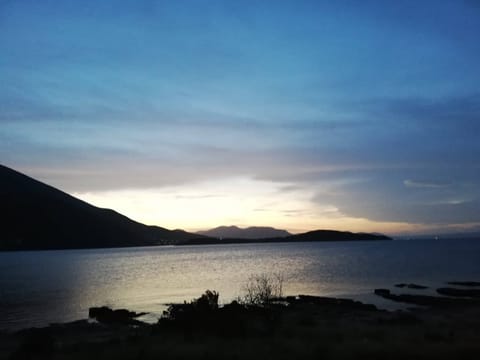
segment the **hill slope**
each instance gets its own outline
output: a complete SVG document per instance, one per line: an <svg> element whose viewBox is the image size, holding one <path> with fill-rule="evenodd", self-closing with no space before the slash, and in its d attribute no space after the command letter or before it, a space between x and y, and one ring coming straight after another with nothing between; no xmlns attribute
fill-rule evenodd
<svg viewBox="0 0 480 360"><path fill-rule="evenodd" d="M199 234L204 235L209 237L222 238L254 239L270 238L277 237L285 237L291 235L290 233L284 230L277 229L270 227L256 227L240 228L236 226L220 226L209 230L196 232Z"/></svg>
<svg viewBox="0 0 480 360"><path fill-rule="evenodd" d="M192 234L179 230L171 231L157 226L148 226L134 221L112 210L99 208L82 201L54 188L4 166L0 165L0 240L0 250L39 249L62 249L137 246L164 244L172 244L201 236L196 234Z"/></svg>

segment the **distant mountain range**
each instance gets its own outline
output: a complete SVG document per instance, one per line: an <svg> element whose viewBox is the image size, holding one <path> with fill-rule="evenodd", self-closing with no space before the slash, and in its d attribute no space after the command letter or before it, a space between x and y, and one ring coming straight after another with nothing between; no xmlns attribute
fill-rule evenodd
<svg viewBox="0 0 480 360"><path fill-rule="evenodd" d="M173 244L203 236L190 233L180 230L170 230L156 226L148 226L134 221L112 210L96 207L54 188L4 166L0 165L0 250L43 249L62 249L140 246L167 244Z"/></svg>
<svg viewBox="0 0 480 360"><path fill-rule="evenodd" d="M276 229L272 227L254 227L240 228L236 226L220 226L209 230L201 231L197 232L197 234L203 235L208 237L221 238L253 239L271 238L280 237L284 237L292 235L285 230Z"/></svg>
<svg viewBox="0 0 480 360"><path fill-rule="evenodd" d="M324 241L357 240L388 240L387 236L374 234L358 234L328 230L318 230L296 235L292 235L285 231L267 227L255 227L244 229L233 227L222 227L198 234L191 233L181 230L170 230L156 226L148 226L137 222L110 209L98 208L52 187L4 166L0 165L0 250L35 250L121 247L159 245L187 245L240 243L253 242Z"/></svg>

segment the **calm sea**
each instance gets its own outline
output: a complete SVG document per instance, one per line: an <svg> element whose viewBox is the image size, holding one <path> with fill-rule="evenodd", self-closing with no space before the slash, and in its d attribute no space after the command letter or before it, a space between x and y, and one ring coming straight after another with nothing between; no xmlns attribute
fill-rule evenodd
<svg viewBox="0 0 480 360"><path fill-rule="evenodd" d="M452 280L480 280L480 240L464 240L425 240L366 242L283 243L271 244L216 245L177 247L146 247L136 248L0 253L0 329L12 330L32 326L41 326L56 322L64 322L87 318L89 307L107 305L114 308L121 308L150 313L144 320L155 321L165 308L165 304L193 299L208 289L219 291L221 302L227 302L242 294L242 287L251 275L266 273L282 273L284 278L284 292L291 295L304 294L344 297L376 302L380 306L388 308L389 304L370 295L375 287L389 287L398 282L413 282L435 287Z"/></svg>

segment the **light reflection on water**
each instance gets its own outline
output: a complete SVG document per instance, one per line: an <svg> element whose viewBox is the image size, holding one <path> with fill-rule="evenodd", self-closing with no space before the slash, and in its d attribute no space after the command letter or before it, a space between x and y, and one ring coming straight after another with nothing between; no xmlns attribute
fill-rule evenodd
<svg viewBox="0 0 480 360"><path fill-rule="evenodd" d="M10 329L83 319L88 315L88 307L106 305L111 307L150 312L149 321L158 318L167 303L180 302L197 297L207 289L220 291L220 301L228 302L241 294L243 285L250 275L264 273L281 272L285 279L284 290L286 294L304 294L351 297L356 296L365 300L375 287L388 287L399 282L413 282L437 286L448 280L480 280L480 240L433 241L416 241L250 244L177 247L163 247L0 253L0 329Z"/></svg>

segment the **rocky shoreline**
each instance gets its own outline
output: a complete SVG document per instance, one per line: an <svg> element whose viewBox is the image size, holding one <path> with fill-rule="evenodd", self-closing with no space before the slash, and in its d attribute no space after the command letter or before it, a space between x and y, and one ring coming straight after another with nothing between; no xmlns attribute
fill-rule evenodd
<svg viewBox="0 0 480 360"><path fill-rule="evenodd" d="M112 310L105 307L90 309L90 317L98 320L94 322L84 320L66 324L56 324L40 329L28 329L13 333L0 333L0 359L83 359L91 357L97 359L157 359L161 358L190 359L197 358L220 359L231 358L268 359L272 358L285 359L354 359L362 357L392 359L420 358L424 359L477 358L480 350L480 299L474 296L437 296L418 294L395 294L389 289L375 289L376 294L388 299L422 306L406 311L391 311L381 310L372 305L352 300L303 295L283 297L261 305L248 305L235 302L221 306L217 305L218 293L207 292L199 298L189 303L171 305L157 324L145 324L136 319L140 314L124 310ZM476 290L477 285L464 283L465 290ZM396 289L423 289L406 285Z"/></svg>
<svg viewBox="0 0 480 360"><path fill-rule="evenodd" d="M442 296L438 296L419 294L395 294L389 289L380 288L374 290L374 293L379 296L389 300L415 305L433 307L448 307L471 306L480 306L480 287L480 283L476 282L448 282L449 285L453 285L457 287L441 287L436 289L436 293ZM419 290L424 290L429 288L426 286L415 284L396 284L395 287L400 288L405 288ZM458 288L459 285L464 287L462 288Z"/></svg>

